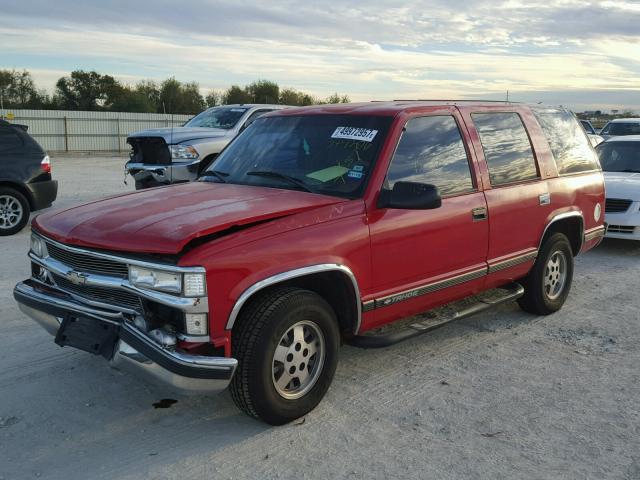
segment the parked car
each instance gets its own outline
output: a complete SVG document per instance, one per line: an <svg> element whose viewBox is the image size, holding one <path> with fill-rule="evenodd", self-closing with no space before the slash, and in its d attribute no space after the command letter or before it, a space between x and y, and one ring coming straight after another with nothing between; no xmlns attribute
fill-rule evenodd
<svg viewBox="0 0 640 480"><path fill-rule="evenodd" d="M604 173L606 188L605 221L607 225L606 237L636 240L640 240L640 135L632 135L612 138L599 145L597 150Z"/></svg>
<svg viewBox="0 0 640 480"><path fill-rule="evenodd" d="M126 142L131 145L130 158L125 167L127 172L134 178L136 189L192 181L207 167L211 164L228 143L260 116L271 111L288 108L282 105L241 104L214 107L204 111L187 122L181 127L172 127L140 131L130 134Z"/></svg>
<svg viewBox="0 0 640 480"><path fill-rule="evenodd" d="M617 136L640 135L640 118L620 118L609 121L601 130L599 135L605 139L605 140L612 137Z"/></svg>
<svg viewBox="0 0 640 480"><path fill-rule="evenodd" d="M560 310L571 289L575 256L596 246L603 236L604 179L597 158L576 118L569 111L507 103L455 102L393 102L308 107L274 112L259 119L228 146L197 182L138 192L40 216L34 220L31 252L32 277L17 285L13 293L22 310L55 336L55 342L104 356L114 365L186 393L213 393L229 386L234 403L247 414L280 425L309 412L320 402L332 382L342 341L364 348L384 347L516 298L524 310L541 316ZM397 331L374 333L375 328L477 294L434 323L423 318Z"/></svg>
<svg viewBox="0 0 640 480"><path fill-rule="evenodd" d="M594 148L596 146L604 140L604 138L597 134L595 129L589 120L580 119L580 122L586 133L591 143Z"/></svg>
<svg viewBox="0 0 640 480"><path fill-rule="evenodd" d="M12 235L22 230L29 221L31 211L39 210L50 206L57 197L57 182L51 178L51 165L49 157L40 146L27 132L27 126L13 124L0 119L0 236Z"/></svg>

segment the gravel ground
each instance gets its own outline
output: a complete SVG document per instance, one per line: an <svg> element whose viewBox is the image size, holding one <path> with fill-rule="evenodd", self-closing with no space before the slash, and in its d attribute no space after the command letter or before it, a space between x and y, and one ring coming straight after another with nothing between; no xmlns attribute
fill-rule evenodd
<svg viewBox="0 0 640 480"><path fill-rule="evenodd" d="M492 479L640 479L640 245L611 240L577 259L572 292L563 310L545 318L522 313L515 304L449 325L429 335L382 350L342 349L340 363L331 390L317 409L301 420L280 428L270 427L246 417L235 408L228 395L182 399L168 408L153 408L164 394L107 367L103 359L68 348L60 349L46 332L18 311L11 293L14 284L28 275L27 252L29 229L13 237L0 237L2 260L0 288L0 479L50 478L55 479L313 478ZM122 183L122 158L54 158L53 173L60 182L58 208L134 189Z"/></svg>

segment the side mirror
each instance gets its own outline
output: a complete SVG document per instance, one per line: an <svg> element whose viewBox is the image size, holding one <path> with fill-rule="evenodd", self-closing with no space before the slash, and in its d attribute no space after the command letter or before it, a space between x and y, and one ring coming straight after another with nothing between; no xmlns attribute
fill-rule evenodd
<svg viewBox="0 0 640 480"><path fill-rule="evenodd" d="M438 189L435 185L413 182L399 181L394 184L393 190L382 190L378 203L378 208L411 209L431 209L440 208L442 201Z"/></svg>

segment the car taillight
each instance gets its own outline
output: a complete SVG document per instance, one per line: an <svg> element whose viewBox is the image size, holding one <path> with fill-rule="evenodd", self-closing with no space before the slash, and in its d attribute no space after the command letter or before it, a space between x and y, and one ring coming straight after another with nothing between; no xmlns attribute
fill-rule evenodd
<svg viewBox="0 0 640 480"><path fill-rule="evenodd" d="M41 164L41 168L44 173L51 173L51 166L50 157L47 155L42 159Z"/></svg>

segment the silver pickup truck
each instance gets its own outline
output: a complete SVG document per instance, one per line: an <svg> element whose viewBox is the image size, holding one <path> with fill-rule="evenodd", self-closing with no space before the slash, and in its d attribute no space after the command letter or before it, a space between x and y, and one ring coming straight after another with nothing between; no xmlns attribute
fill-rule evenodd
<svg viewBox="0 0 640 480"><path fill-rule="evenodd" d="M129 135L127 142L131 147L130 159L125 166L126 172L134 178L136 190L155 186L192 181L212 162L226 145L257 118L265 113L289 107L281 105L253 104L240 104L215 107L205 110L180 127L153 129L136 132Z"/></svg>

